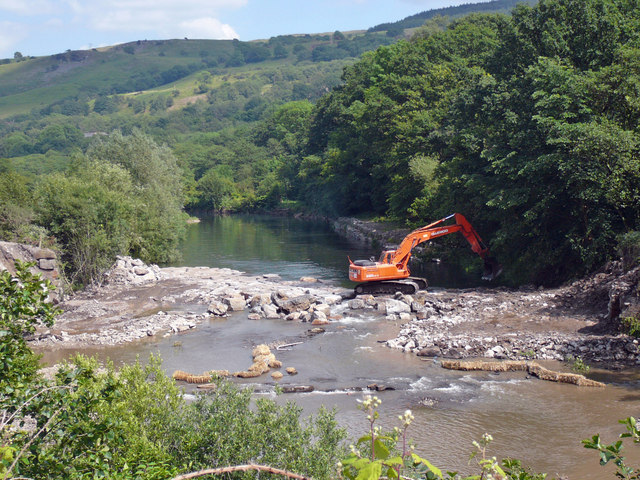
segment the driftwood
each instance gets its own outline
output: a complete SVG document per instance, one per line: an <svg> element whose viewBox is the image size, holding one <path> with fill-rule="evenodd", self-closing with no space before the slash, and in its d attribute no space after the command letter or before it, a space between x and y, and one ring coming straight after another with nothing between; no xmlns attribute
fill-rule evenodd
<svg viewBox="0 0 640 480"><path fill-rule="evenodd" d="M291 350L286 347L290 347L302 344L304 342L295 342L293 343L286 344L275 346L276 350L280 351L281 350Z"/></svg>
<svg viewBox="0 0 640 480"><path fill-rule="evenodd" d="M441 364L443 368L466 371L491 371L495 372L518 371L525 371L532 375L544 380L562 383L574 384L579 386L600 387L605 387L604 383L592 380L587 378L582 375L571 373L556 372L545 368L535 362L510 360L501 362L491 361L471 361L449 360L442 360Z"/></svg>
<svg viewBox="0 0 640 480"><path fill-rule="evenodd" d="M169 480L186 480L208 475L219 475L241 471L241 472L252 471L262 471L287 477L298 480L311 480L310 478L291 472L284 470L262 465L249 464L247 465L232 466L212 469L201 470L201 471L184 474L174 477Z"/></svg>

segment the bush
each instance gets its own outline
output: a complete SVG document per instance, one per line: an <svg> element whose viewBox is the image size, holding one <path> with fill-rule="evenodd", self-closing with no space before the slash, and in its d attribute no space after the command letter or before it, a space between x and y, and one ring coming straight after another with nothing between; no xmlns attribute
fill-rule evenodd
<svg viewBox="0 0 640 480"><path fill-rule="evenodd" d="M200 395L195 403L187 403L180 388L163 372L160 360L152 356L148 365L142 366L137 362L116 373L112 365L99 370L97 361L79 356L57 373L55 385L42 383L36 398L29 400L26 410L35 420L38 427L47 426L36 434L24 432L12 436L8 430L1 433L11 436L8 446L12 455L30 442L30 446L15 467L15 473L30 478L54 478L167 479L184 472L213 467L257 463L300 473L318 479L334 478L335 463L345 453L341 443L346 433L336 425L334 413L321 409L316 417L302 422L300 408L291 403L279 407L272 399L258 399L252 407L252 393L222 380L213 396ZM236 473L233 477L254 478L250 473Z"/></svg>
<svg viewBox="0 0 640 480"><path fill-rule="evenodd" d="M29 270L34 264L24 263L16 260L15 265L16 273L12 274L7 270L0 272L0 400L4 401L7 396L11 397L20 384L31 380L38 367L38 358L28 347L24 337L35 332L37 325L51 326L58 311L47 299L50 291L53 287L49 281L41 279L39 275L32 274Z"/></svg>
<svg viewBox="0 0 640 480"><path fill-rule="evenodd" d="M618 239L618 247L621 257L622 255L623 269L626 271L636 266L640 261L640 231L632 231L621 235Z"/></svg>

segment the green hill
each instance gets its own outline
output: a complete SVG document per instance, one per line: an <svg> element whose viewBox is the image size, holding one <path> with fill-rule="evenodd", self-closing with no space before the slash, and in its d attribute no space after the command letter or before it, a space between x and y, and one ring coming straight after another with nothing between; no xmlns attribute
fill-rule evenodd
<svg viewBox="0 0 640 480"><path fill-rule="evenodd" d="M220 40L178 40L140 41L99 49L72 51L45 57L32 58L0 65L0 118L26 113L58 104L63 111L74 111L75 103L82 103L100 96L144 91L172 84L196 72L207 71L214 76L306 63L328 62L357 57L360 53L394 41L383 33L350 32L345 35L315 35L276 37L266 41L247 42Z"/></svg>
<svg viewBox="0 0 640 480"><path fill-rule="evenodd" d="M454 18L461 17L473 13L503 13L508 14L519 3L526 3L530 5L536 4L538 0L493 0L493 1L478 3L469 3L457 6L434 9L422 12L405 18L396 22L391 22L380 24L369 29L368 32L395 31L415 28L424 24L428 20L437 16L444 16Z"/></svg>

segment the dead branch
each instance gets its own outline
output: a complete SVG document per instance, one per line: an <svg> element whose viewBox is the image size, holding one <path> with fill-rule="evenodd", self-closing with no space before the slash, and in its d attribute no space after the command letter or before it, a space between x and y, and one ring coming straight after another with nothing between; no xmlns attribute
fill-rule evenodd
<svg viewBox="0 0 640 480"><path fill-rule="evenodd" d="M169 480L184 480L191 479L207 475L219 475L227 473L253 471L262 471L287 477L298 480L313 480L308 477L284 470L268 466L251 464L245 465L231 466L212 469L207 469L199 471L180 475Z"/></svg>

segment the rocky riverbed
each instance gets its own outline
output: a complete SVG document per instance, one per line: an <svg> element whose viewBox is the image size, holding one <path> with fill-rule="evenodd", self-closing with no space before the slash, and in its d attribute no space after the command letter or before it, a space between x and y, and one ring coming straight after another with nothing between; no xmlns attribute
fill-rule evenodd
<svg viewBox="0 0 640 480"><path fill-rule="evenodd" d="M387 346L422 356L453 358L484 357L503 359L544 359L563 360L569 357L579 357L588 362L603 362L608 366L640 364L640 351L637 340L617 332L618 317L637 307L640 267L624 274L616 264L592 277L558 289L438 289L422 291L413 296L403 295L354 298L350 290L323 283L313 278L302 278L298 281L284 281L276 275L250 276L234 270L203 267L183 267L161 268L127 257L121 257L105 275L103 284L79 293L59 304L63 311L53 328L39 330L30 341L38 349L77 348L100 345L116 345L158 335L169 335L197 327L204 319L244 310L250 319L279 318L283 321L308 322L311 328L338 328L345 313L360 315L374 314L397 326L397 336L386 341Z"/></svg>

